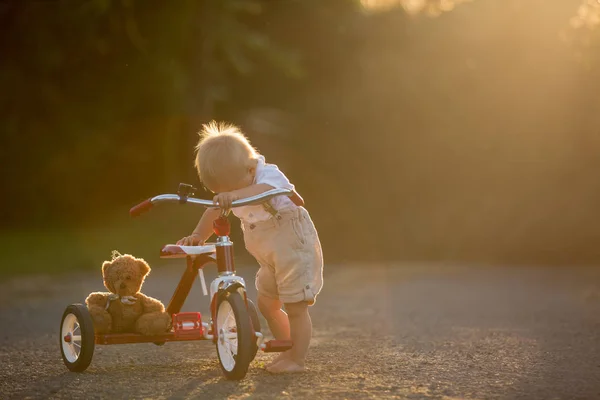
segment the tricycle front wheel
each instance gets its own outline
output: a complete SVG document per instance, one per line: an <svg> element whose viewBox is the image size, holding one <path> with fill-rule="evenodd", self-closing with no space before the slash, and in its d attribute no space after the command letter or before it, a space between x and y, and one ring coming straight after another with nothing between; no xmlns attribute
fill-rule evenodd
<svg viewBox="0 0 600 400"><path fill-rule="evenodd" d="M234 291L219 296L216 315L216 331L217 339L216 348L221 368L226 378L233 380L239 380L244 378L246 374L250 363L253 359L256 353L253 348L257 346L254 333L253 335L250 319L246 305L240 293Z"/></svg>
<svg viewBox="0 0 600 400"><path fill-rule="evenodd" d="M87 369L91 362L93 356L95 344L95 336L93 322L87 307L81 304L72 304L67 307L63 314L61 322L59 343L62 357L66 366L70 371L77 372L81 372Z"/></svg>

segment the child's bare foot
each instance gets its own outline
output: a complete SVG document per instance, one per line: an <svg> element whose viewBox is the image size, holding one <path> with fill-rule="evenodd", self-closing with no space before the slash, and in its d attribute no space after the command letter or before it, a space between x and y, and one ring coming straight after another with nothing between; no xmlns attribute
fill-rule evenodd
<svg viewBox="0 0 600 400"><path fill-rule="evenodd" d="M271 367L278 363L282 361L290 358L290 350L284 352L279 354L272 362L267 365L267 368Z"/></svg>
<svg viewBox="0 0 600 400"><path fill-rule="evenodd" d="M286 358L279 362L270 366L266 368L268 372L273 373L290 373L301 372L305 369L304 365L300 365L290 359Z"/></svg>

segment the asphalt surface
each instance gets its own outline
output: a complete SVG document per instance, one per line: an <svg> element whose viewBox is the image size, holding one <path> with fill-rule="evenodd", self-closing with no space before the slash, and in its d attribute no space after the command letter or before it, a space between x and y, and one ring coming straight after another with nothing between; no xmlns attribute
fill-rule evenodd
<svg viewBox="0 0 600 400"><path fill-rule="evenodd" d="M600 272L594 269L490 267L405 264L327 265L324 289L311 311L314 327L314 337L305 373L284 376L268 374L263 367L274 355L259 352L246 378L239 382L226 381L220 371L214 346L208 342L169 343L161 347L149 344L97 346L92 365L83 373L71 373L63 365L58 344L60 318L67 304L83 302L89 292L103 289L100 272L71 274L58 277L34 276L0 282L0 399L234 399L251 398L372 399L404 398L413 399L600 399ZM168 303L184 266L171 260L157 260L143 290L147 294ZM196 283L183 311L208 312L208 302ZM248 282L250 298L256 297L252 279L257 267L248 265L237 270ZM214 278L214 268L208 267L207 280Z"/></svg>

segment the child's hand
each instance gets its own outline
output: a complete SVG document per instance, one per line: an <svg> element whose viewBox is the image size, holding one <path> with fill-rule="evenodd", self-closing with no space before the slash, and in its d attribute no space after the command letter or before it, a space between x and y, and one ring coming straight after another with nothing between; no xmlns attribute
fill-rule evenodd
<svg viewBox="0 0 600 400"><path fill-rule="evenodd" d="M213 199L213 204L220 206L218 207L224 210L228 210L231 208L232 202L239 199L239 196L233 192L225 192L217 194Z"/></svg>
<svg viewBox="0 0 600 400"><path fill-rule="evenodd" d="M190 246L201 245L204 243L199 243L202 241L199 235L194 234L185 237L177 241L176 245L185 246Z"/></svg>

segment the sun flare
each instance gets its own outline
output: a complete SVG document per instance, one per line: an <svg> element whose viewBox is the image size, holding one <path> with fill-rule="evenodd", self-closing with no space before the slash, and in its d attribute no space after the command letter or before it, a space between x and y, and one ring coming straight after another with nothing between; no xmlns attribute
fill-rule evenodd
<svg viewBox="0 0 600 400"><path fill-rule="evenodd" d="M409 15L416 15L422 13L432 16L436 16L444 12L451 11L459 4L472 1L473 0L389 0L361 0L361 3L364 8L369 11L386 11L396 7L402 7Z"/></svg>

